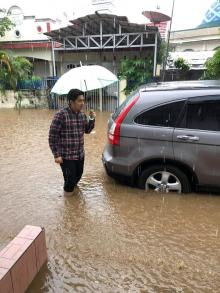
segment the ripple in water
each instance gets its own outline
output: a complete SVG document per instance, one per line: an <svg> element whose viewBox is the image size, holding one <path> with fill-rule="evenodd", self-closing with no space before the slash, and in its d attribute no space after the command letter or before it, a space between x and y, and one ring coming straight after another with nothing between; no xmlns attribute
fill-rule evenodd
<svg viewBox="0 0 220 293"><path fill-rule="evenodd" d="M84 176L74 197L68 199L62 198L62 175L59 167L54 164L47 142L48 128L54 112L45 110L23 110L20 116L14 110L0 110L0 216L0 248L5 245L27 224L45 226L46 232L49 260L28 290L29 293L42 292L146 292L154 293L190 292L219 292L220 266L220 239L219 235L220 213L220 197L200 194L183 196L175 195L155 195L121 185L106 176L101 163L101 155L105 142L108 113L98 115L95 133L86 137L86 162Z"/></svg>

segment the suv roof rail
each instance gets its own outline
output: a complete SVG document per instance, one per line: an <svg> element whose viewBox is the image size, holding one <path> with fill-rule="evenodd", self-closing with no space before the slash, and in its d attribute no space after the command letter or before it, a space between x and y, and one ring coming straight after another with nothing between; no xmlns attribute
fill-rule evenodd
<svg viewBox="0 0 220 293"><path fill-rule="evenodd" d="M185 90L204 89L210 88L215 89L220 89L220 80L200 80L198 81L185 81L165 82L161 82L145 84L139 88L139 91L143 92L150 91L161 91L168 90L166 91L175 90Z"/></svg>

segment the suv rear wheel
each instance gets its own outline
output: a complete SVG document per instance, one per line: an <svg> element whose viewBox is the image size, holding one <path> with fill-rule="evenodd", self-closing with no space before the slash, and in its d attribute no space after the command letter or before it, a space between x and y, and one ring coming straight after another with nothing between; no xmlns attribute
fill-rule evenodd
<svg viewBox="0 0 220 293"><path fill-rule="evenodd" d="M144 189L147 191L152 191L170 193L168 192L183 193L189 193L191 190L191 186L186 174L176 167L169 165L155 165L157 166L153 166L149 167L143 171L139 178L138 183L139 188Z"/></svg>

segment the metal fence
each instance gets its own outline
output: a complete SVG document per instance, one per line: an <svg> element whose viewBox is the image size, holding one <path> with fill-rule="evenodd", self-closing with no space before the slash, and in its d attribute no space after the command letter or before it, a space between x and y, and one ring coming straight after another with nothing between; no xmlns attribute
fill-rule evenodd
<svg viewBox="0 0 220 293"><path fill-rule="evenodd" d="M31 80L25 80L19 81L16 88L20 91L21 90L36 90L47 89L47 83L46 79L38 79L34 80L30 79Z"/></svg>
<svg viewBox="0 0 220 293"><path fill-rule="evenodd" d="M46 77L41 79L37 79L23 80L18 82L17 86L17 90L36 90L47 89L51 89L54 85L58 79L58 77Z"/></svg>
<svg viewBox="0 0 220 293"><path fill-rule="evenodd" d="M92 109L96 111L102 111L113 112L118 105L119 101L119 97L118 82L115 83L102 89L100 89L89 91L85 93L86 106L86 110ZM66 97L65 95L61 96L53 94L52 93L51 98L52 108L57 109L67 106L67 102Z"/></svg>
<svg viewBox="0 0 220 293"><path fill-rule="evenodd" d="M118 82L115 83L102 89L94 90L95 91L90 91L85 94L86 100L86 104L88 109L92 109L102 111L106 111L110 112L114 111L117 106L118 106L119 98Z"/></svg>
<svg viewBox="0 0 220 293"><path fill-rule="evenodd" d="M119 82L112 83L113 84L102 89L93 90L85 93L86 106L86 110L93 109L96 111L102 111L113 112L119 103ZM63 96L52 94L50 92L52 88L58 79L58 77L45 77L47 78L32 80L26 80L20 81L17 85L17 90L21 91L24 90L39 90L43 89L48 90L49 99L49 107L53 109L58 109L67 106L67 101L66 96L62 95Z"/></svg>

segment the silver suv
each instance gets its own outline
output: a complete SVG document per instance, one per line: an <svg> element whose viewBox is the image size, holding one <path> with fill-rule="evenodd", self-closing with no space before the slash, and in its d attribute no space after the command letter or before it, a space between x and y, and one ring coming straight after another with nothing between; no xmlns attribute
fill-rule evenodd
<svg viewBox="0 0 220 293"><path fill-rule="evenodd" d="M103 163L108 174L117 179L126 178L131 183L148 191L187 193L200 187L220 187L220 84L216 81L201 81L197 82L175 82L143 87L128 97L116 110L109 119L108 128L108 142L103 153Z"/></svg>

